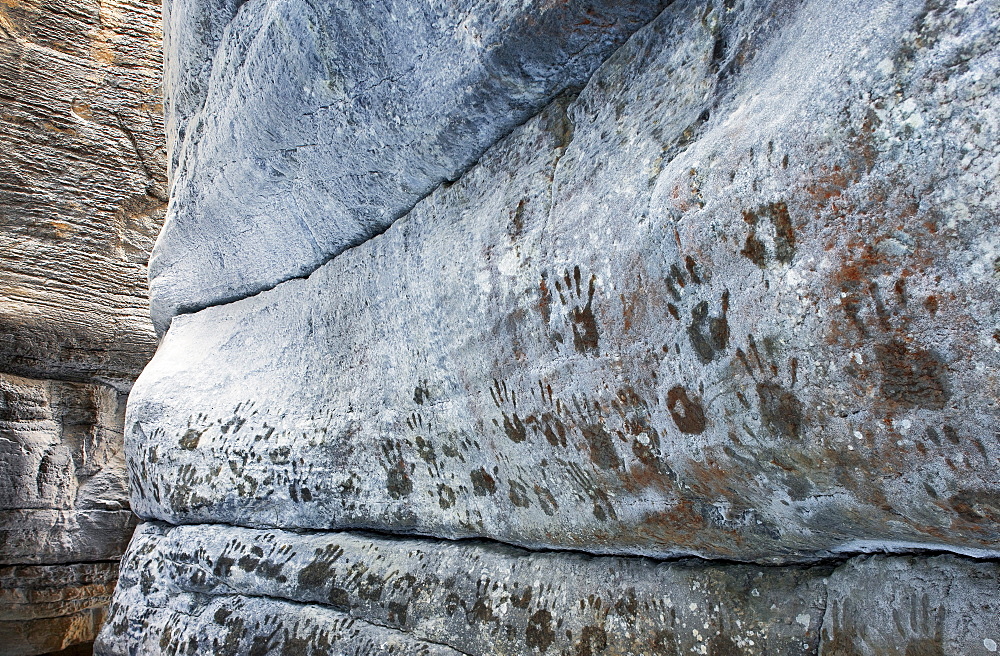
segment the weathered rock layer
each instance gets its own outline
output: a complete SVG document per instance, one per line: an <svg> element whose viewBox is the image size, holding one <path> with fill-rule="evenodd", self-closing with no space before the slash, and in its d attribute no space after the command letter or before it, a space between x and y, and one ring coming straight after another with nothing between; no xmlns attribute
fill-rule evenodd
<svg viewBox="0 0 1000 656"><path fill-rule="evenodd" d="M280 654L640 654L647 656L682 654L844 654L986 654L995 637L1000 566L951 556L924 558L879 556L855 558L840 566L770 567L690 561L663 563L642 559L531 552L477 542L406 539L347 533L306 534L203 525L176 527L148 523L138 531L123 565L124 573L98 650L105 654L153 653Z"/></svg>
<svg viewBox="0 0 1000 656"><path fill-rule="evenodd" d="M764 5L739 10L678 3L607 62L576 100L561 99L492 149L460 181L435 193L384 234L347 252L311 275L248 299L178 318L129 400L128 440L135 509L146 518L319 529L356 527L454 537L486 536L515 544L661 556L686 554L760 561L802 559L895 545L995 554L998 539L996 373L995 199L981 185L998 161L986 145L966 168L967 145L981 140L998 95L981 71L996 64L998 32L987 4L925 12L922 3L895 3L875 13L863 2L839 7Z"/></svg>
<svg viewBox="0 0 1000 656"><path fill-rule="evenodd" d="M14 656L46 653L93 641L100 626L123 553L136 521L129 509L122 440L125 394L155 349L156 339L147 315L146 260L166 207L166 174L160 93L160 23L157 2L11 0L0 4L0 236L0 654Z"/></svg>
<svg viewBox="0 0 1000 656"><path fill-rule="evenodd" d="M355 14L299 15L278 1L243 5L230 23L178 24L178 42L217 43L210 67L192 55L188 80L207 79L203 98L177 109L173 219L158 246L154 314L169 331L129 398L126 443L133 508L149 522L133 540L100 653L714 654L988 654L996 650L1000 500L998 415L1000 206L990 183L1000 172L1000 3L875 1L674 2L619 49L578 89L585 67L555 71L506 124L496 117L514 102L502 93L485 107L469 100L497 93L488 75L427 96L420 66L386 81L388 97L349 93L322 128L373 131L277 161L245 150L298 142L306 123L263 137L282 110L297 118L313 85L293 93L265 76L261 58L286 30L303 38L287 55L312 75L315 61L358 70L329 80L370 80L365 57L345 57L353 40L380 68L397 64L364 33L344 29ZM476 29L474 17L413 30L430 63ZM489 121L476 137L432 121L427 144L406 140L424 113ZM551 49L517 48L524 81L565 52L560 40ZM320 164L356 177L318 189ZM479 151L561 89L559 97L480 155ZM349 36L316 60L328 25ZM264 190L228 205L234 179ZM367 20L374 34L390 34L393 12ZM236 120L237 97L268 110ZM314 266L404 213L385 232ZM263 94L241 94L250 75L265 79ZM384 117L363 112L365 99L385 101ZM463 153L450 160L433 149L447 141ZM489 42L505 53L511 32ZM389 158L401 168L360 165ZM353 211L317 210L329 200ZM528 25L526 40L551 36ZM578 38L569 23L551 27Z"/></svg>

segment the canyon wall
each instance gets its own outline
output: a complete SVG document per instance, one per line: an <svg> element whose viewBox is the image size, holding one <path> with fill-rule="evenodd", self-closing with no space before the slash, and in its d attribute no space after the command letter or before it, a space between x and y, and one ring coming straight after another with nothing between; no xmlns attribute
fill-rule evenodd
<svg viewBox="0 0 1000 656"><path fill-rule="evenodd" d="M257 654L988 654L997 651L1000 536L1000 380L1000 204L993 184L1000 172L1000 2L974 1L679 0L672 3L387 3L376 11L334 1L321 8L267 0L236 6L181 0L167 7L166 93L172 184L168 216L150 267L153 318L166 337L130 395L124 433L132 507L146 521L131 543L97 652Z"/></svg>
<svg viewBox="0 0 1000 656"><path fill-rule="evenodd" d="M156 347L146 300L146 261L166 209L166 174L160 87L160 21L158 4L78 1L64 3L18 0L0 4L0 282L0 508L0 654L20 656L50 652L93 641L106 613L121 557L137 521L129 508L122 439L127 392Z"/></svg>

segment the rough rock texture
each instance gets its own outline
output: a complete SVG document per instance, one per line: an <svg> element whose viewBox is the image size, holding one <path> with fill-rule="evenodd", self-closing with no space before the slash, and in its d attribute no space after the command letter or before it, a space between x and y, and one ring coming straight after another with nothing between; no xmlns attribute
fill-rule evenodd
<svg viewBox="0 0 1000 656"><path fill-rule="evenodd" d="M122 440L126 396L105 385L29 379L0 374L0 471L5 472L0 482L0 564L45 564L114 559L123 553L136 520L129 509Z"/></svg>
<svg viewBox="0 0 1000 656"><path fill-rule="evenodd" d="M59 651L72 645L93 641L104 620L118 573L118 562L78 563L66 566L24 566L0 567L0 653L4 656L17 656Z"/></svg>
<svg viewBox="0 0 1000 656"><path fill-rule="evenodd" d="M178 317L130 398L126 435L134 506L140 515L176 523L217 522L302 529L365 528L600 552L786 562L875 549L934 548L975 555L1000 554L998 383L998 207L990 185L998 173L1000 22L997 2L775 2L754 3L677 2L612 56L576 99L563 97L491 149L456 183L434 192L382 235L346 252L311 275L248 299ZM218 248L229 248L230 234L217 233Z"/></svg>
<svg viewBox="0 0 1000 656"><path fill-rule="evenodd" d="M98 654L612 654L985 656L998 650L1000 571L1000 394L1000 209L993 185L1000 171L1000 1L677 0L603 63L582 89L570 88L479 156L481 150L526 114L589 69L560 68L520 106L489 84L523 85L573 40L595 38L563 21L578 5L543 12L538 23L493 33L500 16L477 6L460 23L411 20L401 32L389 10L366 22L339 5L309 10L271 0L210 6L189 0L169 7L168 132L175 141L172 218L157 250L155 315L169 332L130 396L125 431L132 506L147 521L132 541ZM516 51L525 77L484 77L475 37L456 48L456 36L482 34L494 66ZM304 278L283 281L379 230L405 211L384 233L345 251ZM556 37L539 52L508 39ZM473 77L455 83L440 56ZM426 71L440 72L443 87L420 87ZM615 40L601 38L590 62Z"/></svg>
<svg viewBox="0 0 1000 656"><path fill-rule="evenodd" d="M78 0L67 1L7 0L0 4L0 239L0 565L0 592L0 654L39 654L94 641L110 595L120 558L136 522L128 507L122 440L125 394L157 345L146 302L146 260L166 207L166 172L160 92L160 25L158 1Z"/></svg>
<svg viewBox="0 0 1000 656"><path fill-rule="evenodd" d="M213 653L221 656L253 653L302 654L460 653L465 654L666 655L817 654L823 639L822 654L946 654L985 655L1000 635L996 621L1000 566L946 555L928 559L884 556L855 558L840 566L769 567L689 561L665 563L639 558L596 557L562 553L534 553L499 545L339 533L305 534L202 525L175 527L148 523L139 529L123 564L123 575L97 652L105 654ZM383 651L371 641L387 634L413 651Z"/></svg>
<svg viewBox="0 0 1000 656"><path fill-rule="evenodd" d="M3 145L0 161L0 371L32 377L86 381L101 378L127 388L151 356L156 344L147 316L145 263L165 210L166 183L161 102L159 98L160 34L157 2L77 0L55 4L32 0L13 0L0 6L0 135Z"/></svg>
<svg viewBox="0 0 1000 656"><path fill-rule="evenodd" d="M285 0L239 3L232 0L172 0L166 3L165 77L172 185L169 215L150 262L150 289L154 323L163 331L173 315L244 297L311 271L327 259L381 231L440 183L459 177L485 149L564 89L580 86L612 51L667 4L666 0L575 2L528 1L478 2L393 0L385 3L329 2L311 4Z"/></svg>

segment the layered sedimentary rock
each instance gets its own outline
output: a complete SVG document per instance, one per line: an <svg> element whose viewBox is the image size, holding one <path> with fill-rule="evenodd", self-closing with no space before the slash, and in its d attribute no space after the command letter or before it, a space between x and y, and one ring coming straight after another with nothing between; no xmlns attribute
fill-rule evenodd
<svg viewBox="0 0 1000 656"><path fill-rule="evenodd" d="M988 654L997 649L1000 513L998 396L998 200L990 184L999 171L1000 6L995 2L674 2L605 61L582 90L569 89L482 154L457 180L439 186L381 234L343 252L302 279L250 281L261 242L288 257L311 223L284 228L270 201L248 196L234 206L235 222L201 245L247 286L232 303L204 274L178 267L168 289L194 289L220 304L177 316L129 399L126 440L133 509L151 522L134 540L99 652L173 653L754 654ZM213 99L213 88L238 89L243 75L217 54L210 72L206 98L179 127L175 216L220 216L204 195L219 135L192 131L230 116L232 100ZM380 183L329 192L354 208L385 201L394 186ZM311 207L313 187L281 182L283 206ZM227 28L208 22L222 54L247 5ZM354 229L356 217L330 212L327 234ZM186 257L173 238L167 230L156 257ZM395 143L397 161L416 161L407 146ZM184 301L158 309L163 326ZM251 129L232 121L236 145ZM913 552L904 556L863 556L874 551ZM357 115L343 104L337 122ZM308 272L317 259L295 260Z"/></svg>
<svg viewBox="0 0 1000 656"><path fill-rule="evenodd" d="M70 646L93 641L103 623L118 574L118 562L99 562L95 563L80 563L64 566L18 566L0 567L0 635L4 636L0 650L5 654L40 654L60 651Z"/></svg>
<svg viewBox="0 0 1000 656"><path fill-rule="evenodd" d="M5 145L0 160L0 371L31 377L86 381L100 377L127 389L157 345L147 317L145 262L165 211L166 179L160 88L160 25L157 2L74 2L56 7L29 0L7 3L0 10L0 135Z"/></svg>
<svg viewBox="0 0 1000 656"><path fill-rule="evenodd" d="M173 315L242 297L313 270L325 260L381 231L441 182L456 179L482 152L561 91L582 85L605 57L668 3L664 0L613 2L473 2L396 0L376 4L347 1L307 4L285 0L244 3L227 1L181 0L167 3L166 75L167 125L173 180L168 218L150 261L150 292L154 323L163 331Z"/></svg>
<svg viewBox="0 0 1000 656"><path fill-rule="evenodd" d="M996 638L998 566L950 556L921 559L905 557L861 557L840 566L772 567L692 561L661 563L644 559L530 552L499 545L339 533L306 534L200 525L175 527L146 523L138 532L123 563L124 573L98 650L105 653L317 654L327 653L548 654L816 654L821 642L825 654L986 654ZM872 611L884 615L877 624L870 621Z"/></svg>
<svg viewBox="0 0 1000 656"><path fill-rule="evenodd" d="M0 467L5 474L0 483L0 564L45 564L112 560L122 555L136 520L129 509L122 440L125 395L104 385L28 379L0 374Z"/></svg>
<svg viewBox="0 0 1000 656"><path fill-rule="evenodd" d="M118 562L136 522L128 507L122 439L125 394L153 352L156 342L147 314L145 262L166 207L166 173L160 93L160 22L157 2L74 1L58 3L18 0L0 5L0 203L0 654L39 654L94 640L113 586Z"/></svg>

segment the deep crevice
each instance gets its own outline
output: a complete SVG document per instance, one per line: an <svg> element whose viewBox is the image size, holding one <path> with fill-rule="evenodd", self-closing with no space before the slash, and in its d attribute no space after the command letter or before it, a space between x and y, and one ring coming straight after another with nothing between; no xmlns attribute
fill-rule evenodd
<svg viewBox="0 0 1000 656"><path fill-rule="evenodd" d="M249 526L209 521L175 524L159 520L145 520L146 523L167 527L210 525L260 531L280 531L302 535L330 535L347 534L361 537L370 536L383 540L420 541L431 543L464 544L505 551L510 555L525 556L541 554L565 555L591 559L608 558L643 560L661 564L708 564L722 566L750 566L766 568L778 568L828 566L838 566L858 557L883 555L888 556L912 556L927 558L946 555L975 561L1000 563L1000 551L993 555L974 555L971 549L948 549L945 544L922 547L914 545L883 549L857 550L785 557L776 556L768 561L714 557L700 554L679 552L675 555L655 556L623 552L600 552L564 547L549 547L529 546L482 536L460 537L456 538L419 533L405 533L367 527L322 529L289 528L273 526Z"/></svg>

